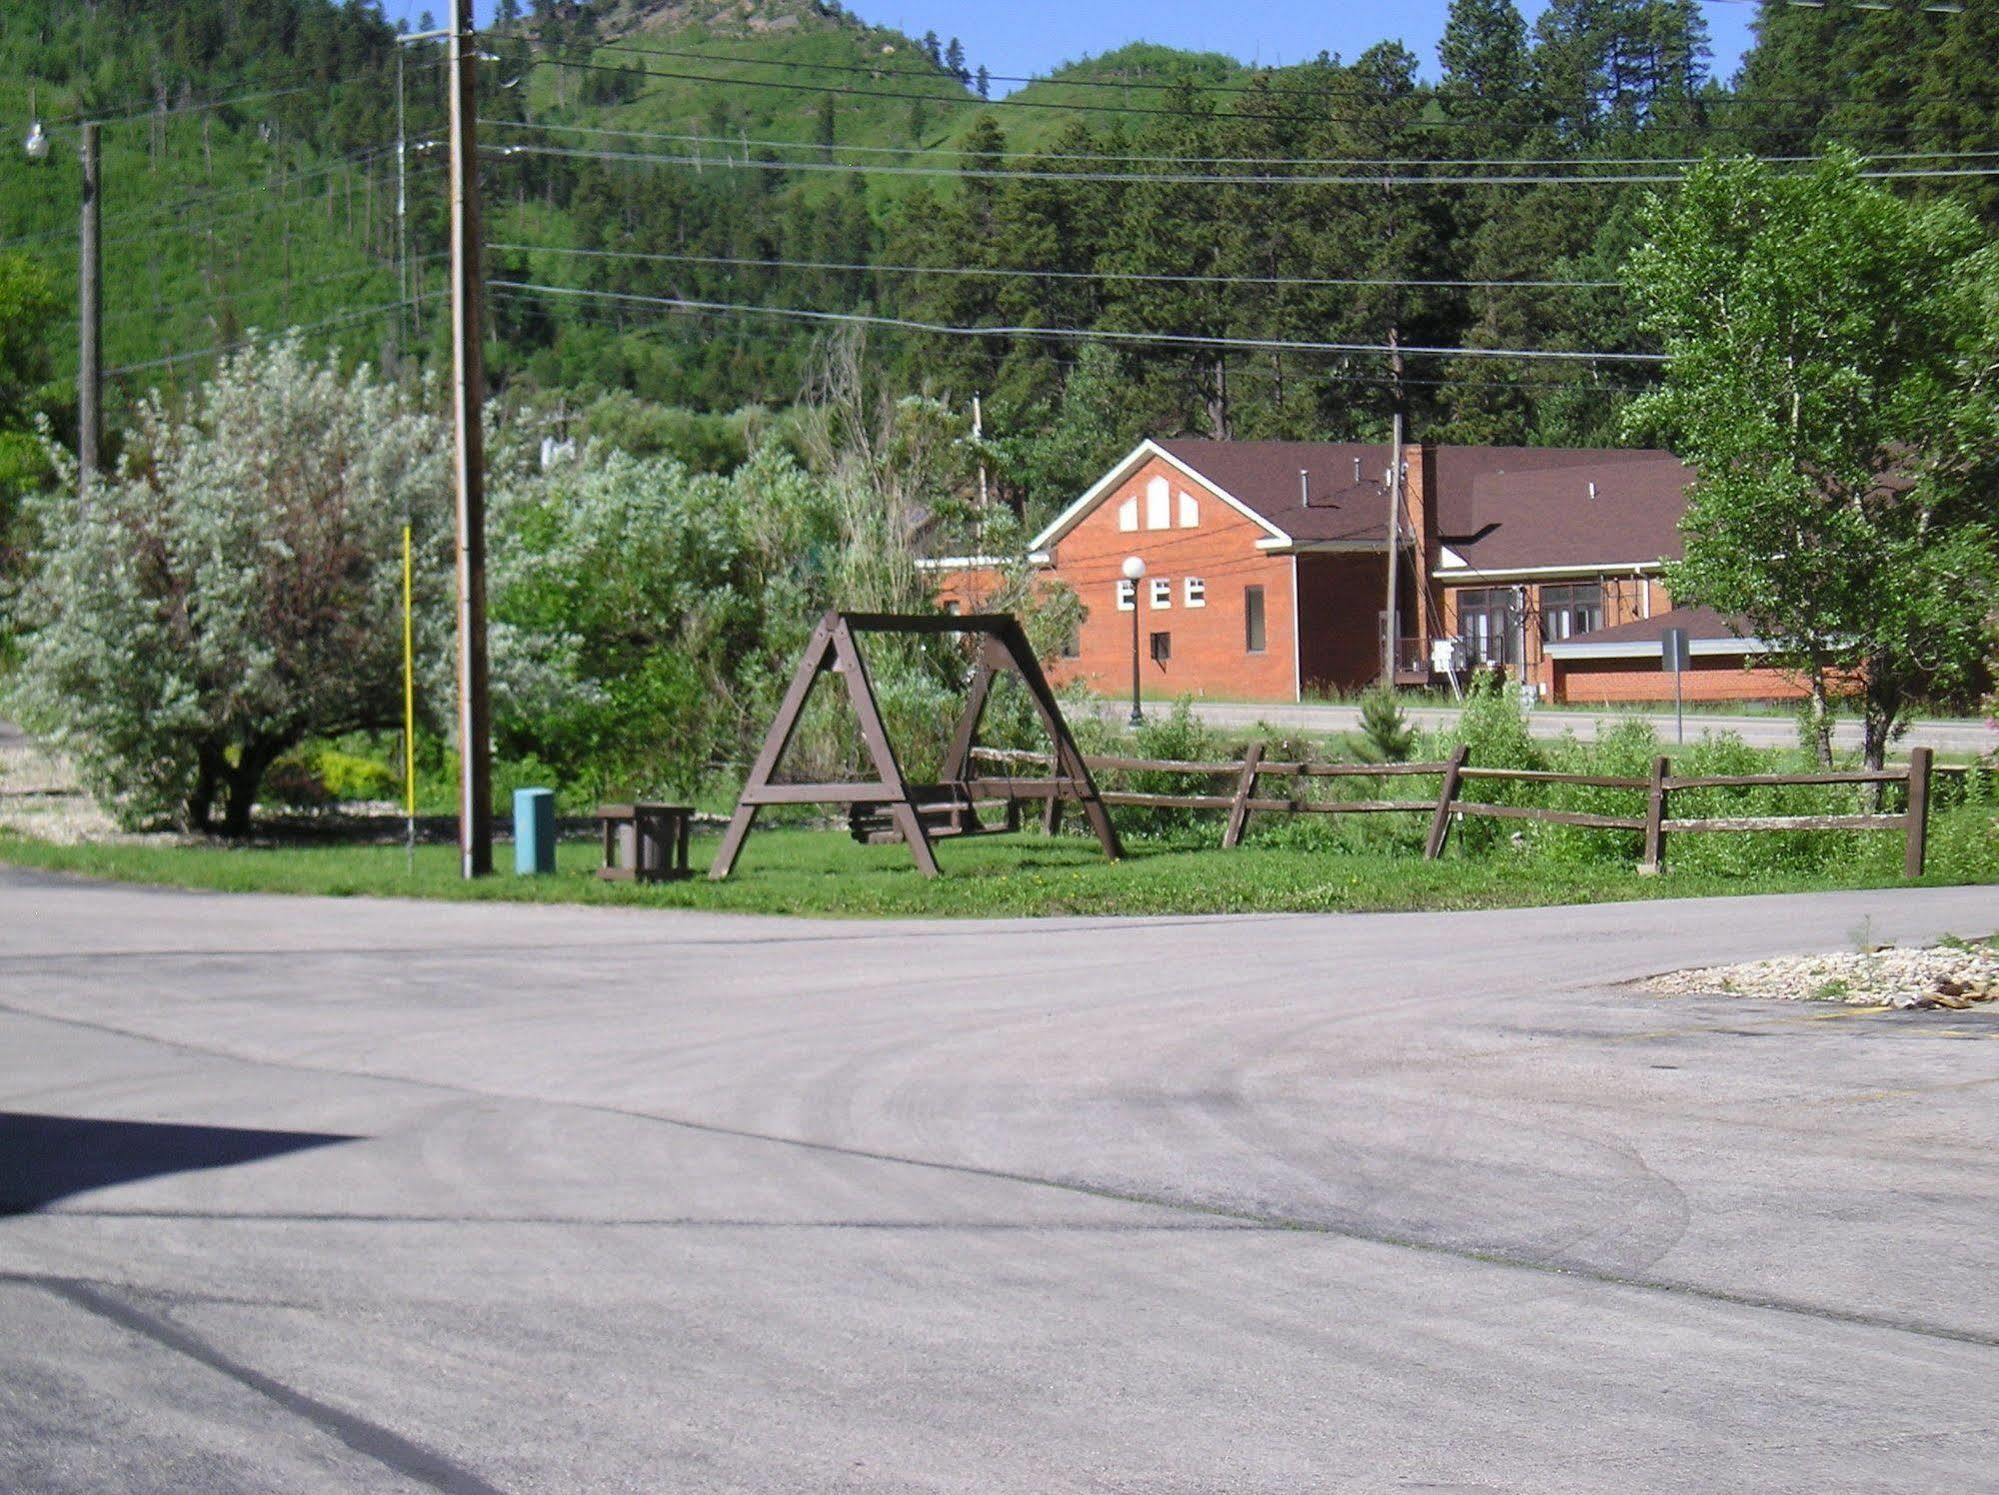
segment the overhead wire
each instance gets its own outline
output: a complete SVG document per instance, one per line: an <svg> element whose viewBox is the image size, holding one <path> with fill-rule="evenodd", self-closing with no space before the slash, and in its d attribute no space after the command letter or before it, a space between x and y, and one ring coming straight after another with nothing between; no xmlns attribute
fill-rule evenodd
<svg viewBox="0 0 1999 1495"><path fill-rule="evenodd" d="M831 273L869 273L1092 282L1307 287L1500 289L1609 289L1621 286L1616 280L1499 280L1177 274L1104 270L1057 270L1011 267L935 266L700 255L495 242L487 247L507 253L543 253L559 256L741 268L790 269Z"/></svg>
<svg viewBox="0 0 1999 1495"><path fill-rule="evenodd" d="M931 159L943 156L980 160L1089 161L1118 164L1356 166L1519 166L1523 167L1700 165L1707 156L1609 157L1596 156L1436 158L1412 157L1215 156L1077 151L1062 149L988 151L948 145L889 146L740 137L480 117L480 126L554 133L670 141L700 146L723 145L785 150L825 159L825 153L880 154ZM1863 161L1999 158L1999 150L1941 150L1937 151L1861 152ZM1755 155L1763 164L1805 164L1825 161L1824 154Z"/></svg>
<svg viewBox="0 0 1999 1495"><path fill-rule="evenodd" d="M1294 187L1352 186L1365 188L1578 185L1600 186L1673 184L1685 180L1687 173L1467 175L1454 174L1278 175L1034 170L789 161L601 150L527 144L499 147L499 154L594 160L630 164L676 165L705 169L988 179L1012 181L1059 181L1144 185ZM1859 172L1868 179L1979 178L1999 176L1999 165L1970 168L1891 168Z"/></svg>
<svg viewBox="0 0 1999 1495"><path fill-rule="evenodd" d="M1185 110L1125 104L1016 99L1005 101L1008 109L1179 118L1205 117L1216 123L1240 121L1311 124L1341 123L1394 130L1475 130L1485 133L1535 133L1546 128L1542 121L1461 120L1432 118L1413 113L1402 119L1237 111L1197 117ZM647 66L638 70L646 78L713 84L734 90L758 89L990 109L996 106L973 95L917 93L773 79L724 77ZM1684 133L1768 135L1801 134L1909 135L1923 132L1909 125L1843 123L1794 125L1765 122L1733 124L1707 120L1685 120L1664 127ZM634 70L568 58L546 57L529 59L529 67L551 66L630 78ZM1382 102L1420 106L1428 97L1414 93ZM619 102L627 104L662 95L667 90L649 89ZM1708 102L1700 96L1680 101L1696 109Z"/></svg>
<svg viewBox="0 0 1999 1495"><path fill-rule="evenodd" d="M489 285L556 296L591 297L613 302L834 323L880 326L959 337L1018 337L1280 351L1543 360L1663 364L1665 355L1641 352L1596 350L1511 349L1384 344L1101 329L1015 325L967 326L872 314L701 300L497 279Z"/></svg>

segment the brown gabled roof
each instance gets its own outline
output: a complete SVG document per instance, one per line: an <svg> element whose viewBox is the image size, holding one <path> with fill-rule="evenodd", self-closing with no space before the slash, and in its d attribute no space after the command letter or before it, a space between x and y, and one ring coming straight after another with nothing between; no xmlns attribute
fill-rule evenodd
<svg viewBox="0 0 1999 1495"><path fill-rule="evenodd" d="M1772 652L1772 645L1757 637L1746 618L1724 615L1706 607L1682 606L1652 616L1546 644L1550 657L1662 657L1664 631L1669 628L1685 628L1691 653L1698 655L1762 654Z"/></svg>
<svg viewBox="0 0 1999 1495"><path fill-rule="evenodd" d="M1432 448L1431 490L1440 540L1476 571L1501 571L1548 567L1617 567L1658 562L1680 555L1679 521L1691 472L1669 453L1652 450L1440 446ZM1386 537L1388 444L1174 439L1156 444L1300 543L1379 543ZM1309 503L1300 503L1300 471L1306 472Z"/></svg>
<svg viewBox="0 0 1999 1495"><path fill-rule="evenodd" d="M1676 558L1682 553L1678 526L1693 473L1669 453L1654 450L1457 447L1436 447L1434 472L1439 540L1475 570L1492 571L1556 567L1629 566Z"/></svg>
<svg viewBox="0 0 1999 1495"><path fill-rule="evenodd" d="M1386 545L1388 490L1384 483L1392 450L1387 443L1367 444L1283 441L1228 441L1173 438L1155 443L1178 461L1197 472L1299 543L1353 542ZM1306 472L1309 504L1301 503L1300 470ZM1355 480L1356 462L1361 476Z"/></svg>

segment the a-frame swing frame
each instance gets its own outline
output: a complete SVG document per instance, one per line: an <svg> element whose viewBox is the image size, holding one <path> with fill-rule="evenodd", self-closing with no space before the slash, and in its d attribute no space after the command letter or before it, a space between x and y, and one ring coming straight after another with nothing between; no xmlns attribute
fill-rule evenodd
<svg viewBox="0 0 1999 1495"><path fill-rule="evenodd" d="M980 785L1009 797L1078 802L1109 859L1122 857L1121 845L1093 779L1018 620L1009 614L927 615L852 613L830 610L817 623L743 789L708 876L717 882L729 876L762 806L782 804L881 805L927 878L940 873L922 811L941 804L970 806L971 793ZM856 634L877 633L978 635L980 644L967 696L942 767L942 784L912 786L905 777L886 730ZM844 674L863 740L877 776L872 782L778 783L771 779L801 720L805 706L820 676L828 672ZM1053 745L1053 771L1046 779L980 779L968 776L972 751L996 675L1009 672L1020 678Z"/></svg>

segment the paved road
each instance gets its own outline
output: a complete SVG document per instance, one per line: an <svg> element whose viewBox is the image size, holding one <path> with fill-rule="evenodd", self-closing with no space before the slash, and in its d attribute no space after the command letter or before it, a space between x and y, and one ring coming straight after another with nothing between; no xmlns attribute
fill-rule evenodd
<svg viewBox="0 0 1999 1495"><path fill-rule="evenodd" d="M0 1489L1296 1490L1316 1488L1991 1488L1999 1465L1999 1292L1993 1291L1999 1021L1973 1013L1864 1018L1779 1004L1641 998L1610 983L1684 962L1999 928L1989 888L1454 915L859 926L593 910L290 900L117 890L0 874L0 1194L33 1211L0 1219Z"/></svg>
<svg viewBox="0 0 1999 1495"><path fill-rule="evenodd" d="M1285 730L1329 733L1355 730L1359 719L1358 707L1315 703L1280 705L1196 702L1193 709L1202 720L1230 730L1250 729L1262 724ZM1916 723L1898 745L1901 750L1921 745L1952 754L1989 753L1999 750L1999 731L1981 719L1936 719ZM1790 747L1798 745L1797 724L1787 715L1723 715L1692 712L1685 720L1689 742L1705 732L1731 732L1753 746ZM1594 740L1601 728L1627 714L1544 709L1528 714L1528 728L1533 735L1552 739L1572 730L1582 740ZM1407 707L1404 712L1411 722L1429 731L1454 725L1458 711L1451 707ZM1860 746L1859 722L1842 719L1835 728L1835 741L1843 749L1857 751ZM1675 717L1670 710L1663 713L1642 713L1665 743L1675 740ZM1105 708L1121 717L1127 708L1112 702Z"/></svg>

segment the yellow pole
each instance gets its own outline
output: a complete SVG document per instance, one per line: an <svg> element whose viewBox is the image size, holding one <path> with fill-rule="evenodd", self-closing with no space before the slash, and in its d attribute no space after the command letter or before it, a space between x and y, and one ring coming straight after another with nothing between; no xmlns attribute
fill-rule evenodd
<svg viewBox="0 0 1999 1495"><path fill-rule="evenodd" d="M403 528L403 554L404 739L405 794L407 829L407 859L412 873L414 861L416 802L415 795L413 585L412 538L410 525L406 522Z"/></svg>

